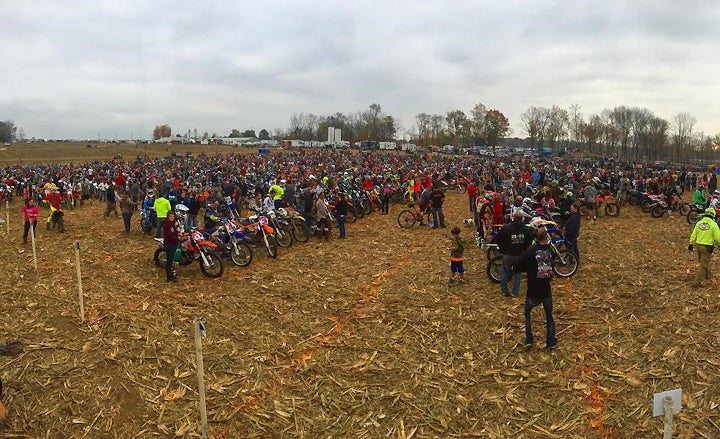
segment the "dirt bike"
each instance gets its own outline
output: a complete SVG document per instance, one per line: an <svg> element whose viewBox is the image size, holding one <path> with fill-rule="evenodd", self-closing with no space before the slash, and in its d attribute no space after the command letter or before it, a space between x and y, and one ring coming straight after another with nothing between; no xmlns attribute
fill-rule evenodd
<svg viewBox="0 0 720 439"><path fill-rule="evenodd" d="M277 258L278 255L277 244L274 234L274 229L270 225L267 217L254 215L247 219L239 221L239 224L243 233L250 237L252 243L263 245L271 258Z"/></svg>
<svg viewBox="0 0 720 439"><path fill-rule="evenodd" d="M468 181L463 177L459 177L461 178L451 180L446 182L447 181L441 181L441 186L442 184L441 190L446 191L455 191L459 193L466 193L468 186Z"/></svg>
<svg viewBox="0 0 720 439"><path fill-rule="evenodd" d="M221 226L210 237L217 240L223 250L223 254L228 255L233 263L237 266L244 267L249 265L252 261L254 256L252 248L247 242L251 239L240 231L240 227L235 225L231 219L221 219Z"/></svg>
<svg viewBox="0 0 720 439"><path fill-rule="evenodd" d="M218 278L222 276L224 269L222 260L216 252L218 248L216 244L206 239L200 231L196 230L183 235L185 239L181 241L180 245L181 255L179 264L185 266L189 265L196 260L198 260L201 272L207 277L212 278ZM161 268L165 268L166 258L166 254L162 238L154 238L158 243L158 247L155 251L153 259L156 265Z"/></svg>
<svg viewBox="0 0 720 439"><path fill-rule="evenodd" d="M151 207L146 209L141 210L139 215L140 227L144 234L149 235L156 226L157 221L157 217L154 209L155 208Z"/></svg>
<svg viewBox="0 0 720 439"><path fill-rule="evenodd" d="M615 217L619 216L620 209L616 201L615 197L607 193L602 192L595 197L598 208L602 208L607 216ZM584 198L579 198L580 207L579 211L582 216L594 216L594 213L588 208Z"/></svg>
<svg viewBox="0 0 720 439"><path fill-rule="evenodd" d="M566 248L566 241L562 238L551 238L549 242L553 255L553 271L557 276L566 278L576 274L579 264L576 254ZM490 280L494 282L499 283L501 279L502 259L502 255L498 255L488 261L486 268L486 272Z"/></svg>
<svg viewBox="0 0 720 439"><path fill-rule="evenodd" d="M297 212L293 210L288 208L287 210L283 209L278 212L282 214L285 211L284 215L285 219L289 222L290 226L290 230L292 234L294 240L298 242L306 242L309 240L309 236L305 229L306 218L301 215Z"/></svg>
<svg viewBox="0 0 720 439"><path fill-rule="evenodd" d="M702 204L692 204L688 206L690 208L686 216L688 224L694 225L701 218L704 213L706 206Z"/></svg>
<svg viewBox="0 0 720 439"><path fill-rule="evenodd" d="M652 207L650 213L653 218L660 218L666 214L667 212L670 216L672 212L677 212L681 215L686 216L691 208L690 206L685 204L679 196L672 195L668 198L662 195Z"/></svg>
<svg viewBox="0 0 720 439"><path fill-rule="evenodd" d="M288 247L292 246L294 240L290 225L286 218L281 215L277 215L275 211L268 212L267 217L269 224L273 229L273 234L278 245L282 247Z"/></svg>

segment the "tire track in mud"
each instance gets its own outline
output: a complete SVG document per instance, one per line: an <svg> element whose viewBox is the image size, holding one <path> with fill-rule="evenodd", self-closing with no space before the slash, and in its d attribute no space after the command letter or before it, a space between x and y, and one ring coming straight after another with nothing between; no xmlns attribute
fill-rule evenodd
<svg viewBox="0 0 720 439"><path fill-rule="evenodd" d="M615 438L619 435L612 427L605 424L603 415L606 409L606 401L613 400L612 389L606 386L599 386L597 380L599 370L589 365L582 365L579 380L589 388L589 395L584 397L585 403L589 407L592 414L588 419L588 425L591 431L601 438ZM586 355L595 351L598 346L592 341L597 334L595 329L582 324L586 319L581 319L578 329L577 338L577 346L584 351L576 353L583 360ZM661 245L657 240L647 239L636 227L623 227L622 233L625 239L644 242L649 251L659 254L667 254L669 250L667 245ZM572 278L568 278L563 288L568 292L567 300L570 311L576 312L582 308L582 301ZM690 264L685 264L688 272Z"/></svg>
<svg viewBox="0 0 720 439"><path fill-rule="evenodd" d="M305 369L307 364L317 357L328 344L341 338L352 331L359 318L366 317L368 308L371 304L373 299L379 296L388 280L413 261L413 257L417 250L427 245L431 235L422 234L407 247L390 267L377 275L375 280L363 287L362 292L357 298L350 311L340 316L336 316L334 325L323 334L317 334L304 342L314 342L310 347L295 351L290 361L280 368L273 382L261 390L240 397L241 401L234 405L234 409L229 418L238 413L251 413L260 407L271 397L277 394ZM325 267L329 269L343 269L344 263L341 259L334 261L335 267ZM376 226L376 219L371 219L371 225ZM372 254L367 254L366 259L373 259ZM372 248L377 252L381 246L377 246Z"/></svg>

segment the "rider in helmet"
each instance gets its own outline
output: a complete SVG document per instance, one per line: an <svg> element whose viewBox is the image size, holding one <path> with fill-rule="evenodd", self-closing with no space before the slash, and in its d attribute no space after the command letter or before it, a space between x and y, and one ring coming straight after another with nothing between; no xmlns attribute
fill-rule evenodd
<svg viewBox="0 0 720 439"><path fill-rule="evenodd" d="M709 207L710 207L716 210L720 208L720 190L715 190L713 191L711 201L710 199Z"/></svg>

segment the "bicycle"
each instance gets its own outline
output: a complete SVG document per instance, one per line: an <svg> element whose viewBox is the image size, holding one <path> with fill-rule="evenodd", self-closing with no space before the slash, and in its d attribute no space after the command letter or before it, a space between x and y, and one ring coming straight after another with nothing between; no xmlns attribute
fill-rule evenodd
<svg viewBox="0 0 720 439"><path fill-rule="evenodd" d="M422 225L431 225L431 212L430 208L420 209L416 204L412 202L408 204L409 208L401 211L398 215L397 219L398 223L401 228L410 229L418 222Z"/></svg>

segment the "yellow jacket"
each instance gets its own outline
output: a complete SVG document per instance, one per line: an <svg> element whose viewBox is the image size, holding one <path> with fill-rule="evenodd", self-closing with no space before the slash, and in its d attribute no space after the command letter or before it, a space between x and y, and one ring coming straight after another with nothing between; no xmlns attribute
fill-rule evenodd
<svg viewBox="0 0 720 439"><path fill-rule="evenodd" d="M720 244L720 228L716 222L711 218L706 216L697 222L690 237L689 243L692 244L696 243L698 244L711 246L715 243Z"/></svg>

